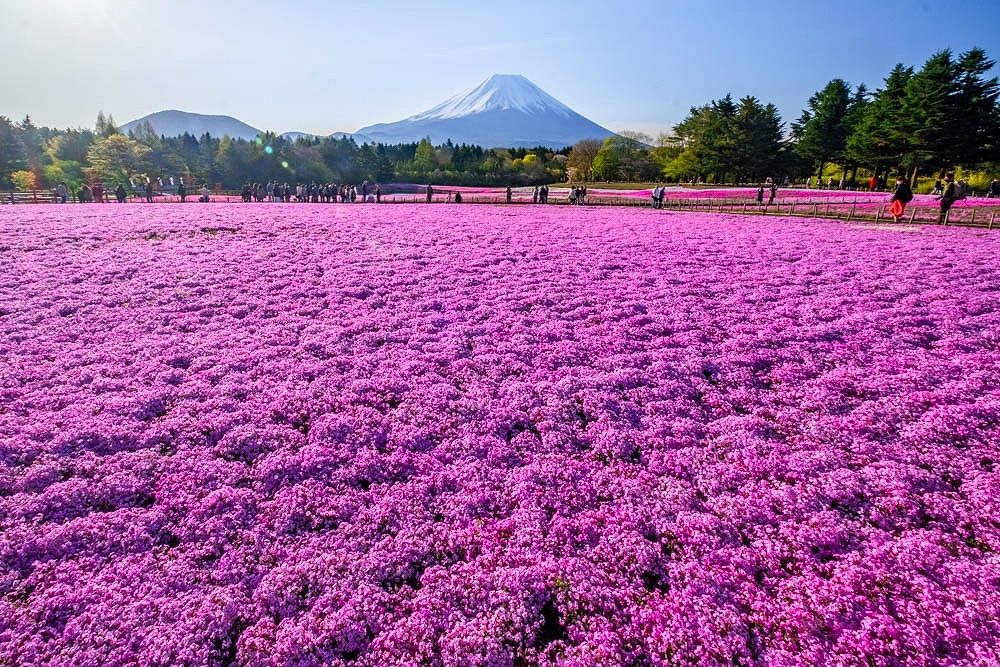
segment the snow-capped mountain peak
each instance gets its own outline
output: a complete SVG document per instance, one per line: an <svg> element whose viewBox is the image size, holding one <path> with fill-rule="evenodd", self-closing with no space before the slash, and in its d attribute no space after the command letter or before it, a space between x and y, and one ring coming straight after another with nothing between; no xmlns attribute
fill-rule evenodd
<svg viewBox="0 0 1000 667"><path fill-rule="evenodd" d="M392 123L381 123L361 128L355 135L368 141L392 144L417 142L426 137L437 145L449 141L491 147L529 147L544 146L554 148L571 146L581 139L590 138L604 139L612 135L610 131L580 115L545 92L522 75L493 75L475 87L457 95L426 111Z"/></svg>
<svg viewBox="0 0 1000 667"><path fill-rule="evenodd" d="M495 74L478 85L445 101L429 110L411 117L406 120L452 119L491 111L517 111L525 113L553 113L566 116L573 115L572 110L548 94L522 75L502 74Z"/></svg>

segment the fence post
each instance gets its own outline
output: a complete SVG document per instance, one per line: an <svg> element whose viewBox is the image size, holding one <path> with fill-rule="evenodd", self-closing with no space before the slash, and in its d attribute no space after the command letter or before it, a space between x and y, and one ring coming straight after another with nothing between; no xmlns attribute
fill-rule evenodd
<svg viewBox="0 0 1000 667"><path fill-rule="evenodd" d="M818 204L814 204L814 206L813 217L818 216Z"/></svg>
<svg viewBox="0 0 1000 667"><path fill-rule="evenodd" d="M970 219L969 224L972 225L974 224L976 216L976 209L972 209L972 213Z"/></svg>
<svg viewBox="0 0 1000 667"><path fill-rule="evenodd" d="M881 206L876 212L875 221L873 222L878 223L881 217L883 210Z"/></svg>
<svg viewBox="0 0 1000 667"><path fill-rule="evenodd" d="M996 214L995 210L991 215L990 221L989 222L988 229L992 229L996 215Z"/></svg>
<svg viewBox="0 0 1000 667"><path fill-rule="evenodd" d="M855 205L852 205L852 207L848 215L847 219L848 223L852 218L855 212Z"/></svg>
<svg viewBox="0 0 1000 667"><path fill-rule="evenodd" d="M912 224L914 222L916 210L917 209L913 208L911 210L911 214L909 222Z"/></svg>

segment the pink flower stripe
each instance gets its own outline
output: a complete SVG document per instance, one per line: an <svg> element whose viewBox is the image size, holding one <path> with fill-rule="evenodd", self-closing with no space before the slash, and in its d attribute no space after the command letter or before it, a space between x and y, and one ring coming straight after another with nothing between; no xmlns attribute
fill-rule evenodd
<svg viewBox="0 0 1000 667"><path fill-rule="evenodd" d="M21 665L821 665L985 665L1000 662L1000 468L1000 234L929 226L899 231L821 221L601 207L194 205L184 206L32 206L0 208L0 664Z"/></svg>

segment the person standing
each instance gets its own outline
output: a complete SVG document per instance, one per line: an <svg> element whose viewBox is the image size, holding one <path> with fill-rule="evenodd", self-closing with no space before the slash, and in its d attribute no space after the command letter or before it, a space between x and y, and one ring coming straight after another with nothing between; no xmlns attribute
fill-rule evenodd
<svg viewBox="0 0 1000 667"><path fill-rule="evenodd" d="M432 201L433 193L433 189L431 184L428 184L426 188L426 203L431 203Z"/></svg>
<svg viewBox="0 0 1000 667"><path fill-rule="evenodd" d="M57 187L56 191L61 203L65 204L68 200L69 194L68 188L65 182L60 182Z"/></svg>
<svg viewBox="0 0 1000 667"><path fill-rule="evenodd" d="M125 203L127 195L127 193L123 184L119 182L119 184L115 191L116 198L119 203Z"/></svg>
<svg viewBox="0 0 1000 667"><path fill-rule="evenodd" d="M95 181L92 187L93 197L94 195L94 201L98 203L104 203L104 192L103 187L100 181Z"/></svg>
<svg viewBox="0 0 1000 667"><path fill-rule="evenodd" d="M178 194L182 203L186 202L185 201L186 195L186 188L182 178L178 184L177 193Z"/></svg>
<svg viewBox="0 0 1000 667"><path fill-rule="evenodd" d="M940 214L937 224L945 224L949 210L956 199L956 193L953 174L949 173L944 176L944 188L942 193L938 198L940 201Z"/></svg>
<svg viewBox="0 0 1000 667"><path fill-rule="evenodd" d="M896 187L891 200L890 208L890 212L893 216L895 222L899 223L905 210L905 206L913 199L913 194L909 184L906 178L902 176L898 176L896 180Z"/></svg>
<svg viewBox="0 0 1000 667"><path fill-rule="evenodd" d="M380 184L376 183L375 188L375 195L376 203L380 203L381 201L381 189Z"/></svg>
<svg viewBox="0 0 1000 667"><path fill-rule="evenodd" d="M763 206L763 200L764 188L762 184L758 189L756 198L758 206Z"/></svg>
<svg viewBox="0 0 1000 667"><path fill-rule="evenodd" d="M777 185L772 182L769 189L769 198L767 204L769 206L773 204L776 196Z"/></svg>
<svg viewBox="0 0 1000 667"><path fill-rule="evenodd" d="M153 203L153 184L150 178L147 175L145 185L145 191L146 199L147 203Z"/></svg>
<svg viewBox="0 0 1000 667"><path fill-rule="evenodd" d="M506 188L506 203L509 204L512 202L512 189L510 185L509 184Z"/></svg>

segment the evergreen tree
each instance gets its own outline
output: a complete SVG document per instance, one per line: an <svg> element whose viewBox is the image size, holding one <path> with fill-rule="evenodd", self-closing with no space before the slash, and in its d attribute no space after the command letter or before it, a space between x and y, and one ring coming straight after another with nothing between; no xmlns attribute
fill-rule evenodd
<svg viewBox="0 0 1000 667"><path fill-rule="evenodd" d="M126 181L130 176L139 172L144 167L143 158L149 149L140 143L121 134L115 134L98 140L88 150L88 158L93 175L105 183L118 183Z"/></svg>
<svg viewBox="0 0 1000 667"><path fill-rule="evenodd" d="M942 169L959 161L960 157L958 153L962 130L957 120L962 111L960 107L958 78L959 70L949 49L934 54L925 63L922 69L907 81L903 103L902 128L907 141L907 150L902 162L912 173L911 183L922 169L933 170Z"/></svg>
<svg viewBox="0 0 1000 667"><path fill-rule="evenodd" d="M114 122L113 117L104 115L103 112L99 110L95 125L95 132L98 137L106 138L120 133L118 128Z"/></svg>
<svg viewBox="0 0 1000 667"><path fill-rule="evenodd" d="M0 116L0 187L9 189L12 185L11 174L15 171L23 170L27 165L27 155L24 149L17 126L6 116Z"/></svg>
<svg viewBox="0 0 1000 667"><path fill-rule="evenodd" d="M833 79L821 90L810 97L807 108L798 121L792 125L793 135L796 141L796 151L802 156L812 161L816 169L817 176L821 179L826 164L843 159L848 133L849 110L851 103L851 92L849 84L840 79Z"/></svg>
<svg viewBox="0 0 1000 667"><path fill-rule="evenodd" d="M963 112L958 120L960 130L957 151L964 166L978 166L985 162L1000 159L1000 108L997 104L1000 86L996 77L985 79L986 75L996 63L988 58L982 49L974 48L960 56L958 63L959 75L959 105Z"/></svg>
<svg viewBox="0 0 1000 667"><path fill-rule="evenodd" d="M735 120L737 142L735 147L733 168L736 173L736 181L762 181L767 175L776 176L775 170L782 141L782 122L777 108L772 104L763 105L756 97L748 96L740 100Z"/></svg>
<svg viewBox="0 0 1000 667"><path fill-rule="evenodd" d="M846 157L851 162L872 167L877 176L886 170L901 165L908 145L905 129L903 104L907 83L913 75L913 68L897 64L884 81L885 87L875 91L871 101L865 104L861 103L856 96L854 110L860 114L847 141Z"/></svg>

